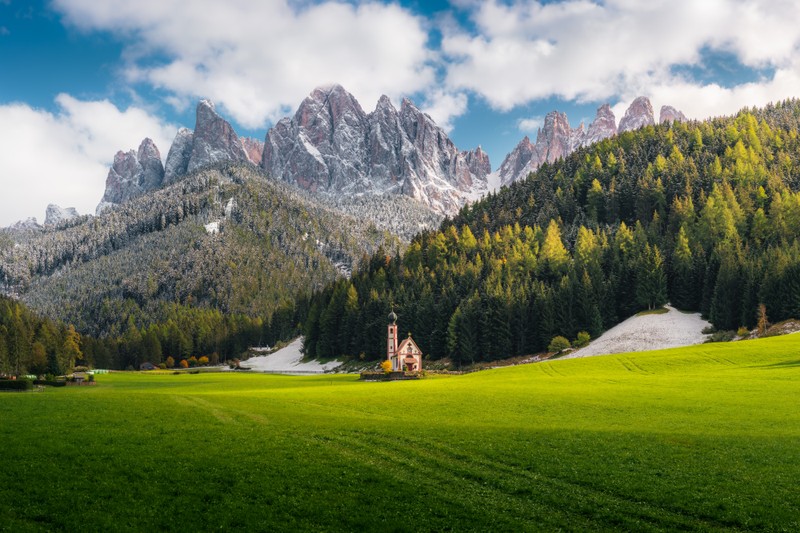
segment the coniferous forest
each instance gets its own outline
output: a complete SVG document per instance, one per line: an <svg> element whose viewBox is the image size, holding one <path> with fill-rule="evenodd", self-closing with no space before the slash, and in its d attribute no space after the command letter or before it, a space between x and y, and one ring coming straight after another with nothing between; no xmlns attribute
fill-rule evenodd
<svg viewBox="0 0 800 533"><path fill-rule="evenodd" d="M451 358L456 365L542 352L555 335L575 339L583 330L593 337L636 312L670 303L681 310L702 312L718 329L754 328L760 303L772 322L800 315L800 139L800 101L790 100L760 109L745 109L735 117L646 127L614 137L580 150L467 207L438 231L419 234L402 256L379 251L347 280L341 279L313 296L303 326L306 336L305 351L311 357L363 356L377 359L382 353L387 313L393 304L402 331L410 331L428 358Z"/></svg>
<svg viewBox="0 0 800 533"><path fill-rule="evenodd" d="M428 358L449 358L457 365L543 352L556 335L575 340L582 331L593 337L636 312L670 303L681 310L702 312L718 329L754 328L761 305L772 322L800 315L800 101L792 100L714 120L644 127L584 148L469 206L434 230L418 234L405 249L388 233L360 224L241 167L215 167L106 217L104 226L85 216L62 228L24 236L18 243L0 242L5 258L0 273L4 286L22 294L22 302L2 300L0 372L60 371L77 362L102 367L120 368L203 356L221 361L239 356L249 346L271 344L304 333L306 355L311 358L356 357L369 360L383 357L388 312L394 307L403 336L410 331ZM210 235L202 226L217 219L222 232ZM384 228L392 213L381 214Z"/></svg>

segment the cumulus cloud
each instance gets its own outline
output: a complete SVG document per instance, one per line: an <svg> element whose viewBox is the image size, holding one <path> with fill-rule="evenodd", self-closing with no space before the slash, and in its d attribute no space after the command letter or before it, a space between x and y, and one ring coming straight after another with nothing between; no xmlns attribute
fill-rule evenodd
<svg viewBox="0 0 800 533"><path fill-rule="evenodd" d="M394 98L427 90L435 82L435 74L425 20L394 4L325 2L311 5L283 0L256 2L249 0L197 0L188 4L181 0L142 0L134 3L124 0L55 0L54 5L70 24L87 31L111 31L128 38L126 76L131 83L143 82L167 91L175 105L180 106L202 97L212 99L236 122L248 128L258 128L281 117L295 108L306 94L319 84L340 83L369 109L383 93Z"/></svg>
<svg viewBox="0 0 800 533"><path fill-rule="evenodd" d="M540 116L534 117L522 118L517 121L517 126L520 132L527 133L535 133L543 126L544 122L544 118Z"/></svg>
<svg viewBox="0 0 800 533"><path fill-rule="evenodd" d="M4 192L0 204L0 227L33 216L43 223L47 204L55 203L65 207L76 207L80 213L92 213L103 193L105 176L117 150L136 149L144 137L151 137L156 143L164 158L177 128L163 123L157 118L138 108L119 109L108 101L83 101L66 94L59 94L56 99L58 111L53 113L18 103L0 105L0 124L14 125L0 130L0 182Z"/></svg>
<svg viewBox="0 0 800 533"><path fill-rule="evenodd" d="M502 2L494 1L473 4L470 14L475 29L449 25L444 30L441 49L447 60L446 85L450 90L471 91L480 95L494 108L506 111L525 103L555 96L569 101L584 102L601 101L628 102L638 95L647 95L682 108L691 116L702 118L718 112L729 113L745 105L797 95L800 90L796 57L800 48L800 4L794 1L716 0L656 0L645 2L614 0L598 3L582 0L571 0L557 3L533 2ZM774 71L768 79L730 87L702 83L674 73L676 67L701 65L704 50L732 53L743 66Z"/></svg>
<svg viewBox="0 0 800 533"><path fill-rule="evenodd" d="M466 94L447 92L441 89L436 89L427 94L422 110L430 116L445 132L450 132L453 128L452 121L466 112L468 105L468 99Z"/></svg>

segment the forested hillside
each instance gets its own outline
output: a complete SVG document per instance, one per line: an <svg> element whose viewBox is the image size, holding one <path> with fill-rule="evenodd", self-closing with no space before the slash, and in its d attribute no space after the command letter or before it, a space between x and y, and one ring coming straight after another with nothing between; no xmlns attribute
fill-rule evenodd
<svg viewBox="0 0 800 533"><path fill-rule="evenodd" d="M456 363L489 360L542 351L556 334L573 339L583 330L594 336L634 313L669 302L681 309L702 312L721 330L756 325L758 304L764 304L770 321L800 316L800 164L800 101L791 100L761 109L744 110L735 117L648 127L619 135L583 149L464 209L452 220L444 221L440 231L424 233L415 238L403 257L379 252L348 280L341 280L315 294L305 323L307 355L324 357L363 354L372 358L383 356L386 316L393 302L402 332L411 331L424 352L433 358L451 357Z"/></svg>
<svg viewBox="0 0 800 533"><path fill-rule="evenodd" d="M74 326L80 332L104 341L97 363L106 366L125 366L146 360L218 353L222 358L236 356L249 345L269 343L292 334L296 318L295 299L323 286L351 269L381 245L393 250L401 244L399 238L313 200L289 186L270 179L253 166L224 163L198 171L174 185L136 199L98 217L83 217L54 229L7 233L0 245L0 281L5 291L18 297L39 314ZM151 352L156 339L163 348L155 358Z"/></svg>

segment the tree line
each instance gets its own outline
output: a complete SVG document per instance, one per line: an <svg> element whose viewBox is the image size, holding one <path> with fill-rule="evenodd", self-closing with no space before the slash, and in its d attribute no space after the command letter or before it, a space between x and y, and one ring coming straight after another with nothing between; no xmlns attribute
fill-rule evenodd
<svg viewBox="0 0 800 533"><path fill-rule="evenodd" d="M800 102L791 99L759 110L744 110L734 117L647 127L588 146L553 164L544 165L526 179L468 206L438 230L416 236L402 257L380 250L349 279L337 281L311 297L304 323L306 354L312 357L382 357L387 314L393 304L403 330L411 331L425 353L432 358L450 357L456 363L484 361L539 352L558 334L574 340L582 330L594 336L640 310L657 307L669 301L679 309L702 312L718 329L754 328L760 303L773 321L800 316L800 159L799 120Z"/></svg>

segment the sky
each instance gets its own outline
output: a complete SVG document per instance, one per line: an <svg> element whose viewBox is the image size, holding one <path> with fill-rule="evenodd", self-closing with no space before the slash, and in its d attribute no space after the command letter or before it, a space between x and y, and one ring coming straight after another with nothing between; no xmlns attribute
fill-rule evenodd
<svg viewBox="0 0 800 533"><path fill-rule="evenodd" d="M116 151L136 149L143 138L153 138L164 159L178 127L193 127L197 100L208 98L240 134L261 139L277 120L292 113L315 87L338 82L356 97L366 112L373 110L381 94L387 94L397 106L407 96L442 126L461 150L482 146L495 168L526 134L534 138L548 111L564 111L574 128L582 121L589 125L598 106L609 102L618 119L636 96L649 96L657 115L661 105L672 105L694 120L735 113L742 108L800 96L800 3L793 0L608 0L604 1L402 0L398 1L292 0L0 0L0 227L32 216L43 222L47 203L77 208L80 213L93 213L102 195L108 170Z"/></svg>

